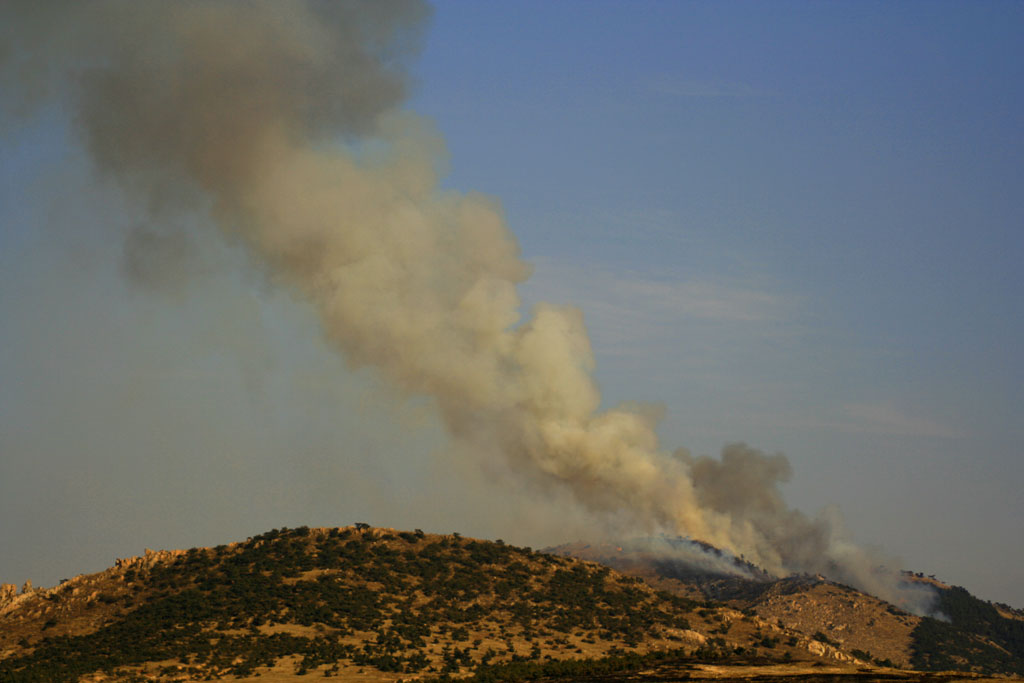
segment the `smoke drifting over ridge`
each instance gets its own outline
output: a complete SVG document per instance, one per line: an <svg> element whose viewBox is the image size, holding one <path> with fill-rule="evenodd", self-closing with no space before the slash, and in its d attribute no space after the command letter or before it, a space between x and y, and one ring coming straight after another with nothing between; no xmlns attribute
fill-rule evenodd
<svg viewBox="0 0 1024 683"><path fill-rule="evenodd" d="M328 3L163 3L153 1L7 5L0 15L6 30L0 56L4 89L22 95L18 110L61 99L74 112L78 133L98 172L113 179L149 210L151 225L125 237L125 273L144 286L188 276L189 236L172 227L181 207L209 206L209 222L242 244L277 284L314 305L325 335L354 367L371 366L405 393L431 397L451 438L485 457L498 456L536 486L564 488L596 517L639 532L687 535L733 552L775 573L820 572L913 607L894 580L874 571L879 560L844 540L840 523L826 518L813 519L786 506L777 487L790 475L785 456L765 454L740 444L725 447L720 459L666 452L657 441L654 411L626 407L600 412L600 394L591 376L594 360L579 310L542 304L523 320L517 288L530 274L494 200L441 190L438 184L444 145L426 122L401 108L406 86L403 64L412 54L429 11L417 2Z"/></svg>

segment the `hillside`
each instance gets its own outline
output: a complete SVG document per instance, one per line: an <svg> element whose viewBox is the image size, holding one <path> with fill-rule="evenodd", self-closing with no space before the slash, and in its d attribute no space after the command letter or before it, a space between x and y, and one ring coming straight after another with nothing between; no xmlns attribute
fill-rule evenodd
<svg viewBox="0 0 1024 683"><path fill-rule="evenodd" d="M964 588L948 585L919 573L903 572L902 581L929 587L935 592L934 617L915 616L887 602L819 576L793 576L776 580L748 563L708 546L684 539L641 539L620 544L568 544L550 549L552 553L598 562L639 578L656 587L695 600L713 600L832 645L862 661L926 671L960 670L987 674L1010 673L1024 675L1024 613L1005 605L996 605L975 598Z"/></svg>
<svg viewBox="0 0 1024 683"><path fill-rule="evenodd" d="M979 600L962 587L955 586L939 590L939 608L949 621L930 618L922 619L913 632L913 666L921 670L966 669L991 672L996 671L1024 675L1024 619L1018 611Z"/></svg>
<svg viewBox="0 0 1024 683"><path fill-rule="evenodd" d="M0 592L0 682L43 681L156 681L189 680L292 681L311 676L357 681L437 680L474 674L474 680L654 680L762 676L769 670L792 681L835 675L917 680L906 673L871 668L837 644L723 603L681 597L596 563L452 535L441 536L359 526L337 529L282 529L218 548L154 552L120 561L104 572L79 576L52 589Z"/></svg>

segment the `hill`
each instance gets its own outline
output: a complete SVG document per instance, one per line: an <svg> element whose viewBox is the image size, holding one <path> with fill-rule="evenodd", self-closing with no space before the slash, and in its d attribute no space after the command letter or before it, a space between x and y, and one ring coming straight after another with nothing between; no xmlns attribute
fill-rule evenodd
<svg viewBox="0 0 1024 683"><path fill-rule="evenodd" d="M935 594L932 616L917 616L883 600L819 576L771 577L751 564L705 544L685 539L640 539L618 544L568 544L549 549L556 554L598 562L639 578L666 591L698 600L714 600L832 645L860 660L883 666L900 666L922 671L956 670L988 674L1010 673L1024 676L1024 612L1006 606L989 603L972 596L965 588L948 585L919 573L903 572L901 579L910 584L929 587Z"/></svg>
<svg viewBox="0 0 1024 683"><path fill-rule="evenodd" d="M871 667L839 645L720 601L697 600L652 587L640 579L588 561L452 535L443 536L358 526L338 529L283 529L215 548L152 552L120 561L102 573L78 576L52 589L0 592L0 682L43 681L154 681L191 680L288 681L327 677L357 681L438 680L472 675L474 680L669 680L785 674L785 680L818 680L823 675L888 677L894 680L918 680L909 673Z"/></svg>

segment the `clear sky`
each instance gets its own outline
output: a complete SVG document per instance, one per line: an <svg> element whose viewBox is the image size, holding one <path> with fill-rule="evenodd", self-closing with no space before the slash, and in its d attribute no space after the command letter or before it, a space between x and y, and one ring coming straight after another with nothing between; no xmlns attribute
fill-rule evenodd
<svg viewBox="0 0 1024 683"><path fill-rule="evenodd" d="M663 445L712 455L733 441L789 456L795 474L784 489L789 503L811 514L838 505L853 537L984 597L1024 607L1020 570L1024 563L1024 360L1024 231L1024 4L994 2L565 2L438 2L418 56L409 108L432 119L449 147L448 187L496 196L535 273L521 290L526 300L579 304L590 332L605 405L640 399L664 404ZM465 462L436 457L444 442L427 402L393 403L370 371L351 372L320 340L311 312L248 269L236 247L211 236L203 262L229 265L172 291L143 293L124 284L118 228L140 221L106 180L94 178L60 108L52 107L0 135L0 581L50 584L77 572L98 570L145 548L217 544L280 526L368 523L496 537L534 546L576 539L514 508L515 483L500 486Z"/></svg>

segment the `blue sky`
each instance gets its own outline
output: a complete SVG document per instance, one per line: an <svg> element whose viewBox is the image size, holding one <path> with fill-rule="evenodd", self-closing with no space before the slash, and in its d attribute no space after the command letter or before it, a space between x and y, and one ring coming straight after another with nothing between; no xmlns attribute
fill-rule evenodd
<svg viewBox="0 0 1024 683"><path fill-rule="evenodd" d="M807 513L838 505L854 538L900 556L905 566L964 586L984 597L1024 607L1018 569L1024 562L1024 438L1022 393L1024 172L1024 5L1006 2L917 3L447 2L436 4L421 56L411 66L416 86L407 107L432 119L448 144L448 187L496 196L535 273L521 290L526 300L579 304L590 331L606 406L636 399L664 404L663 445L709 455L735 440L789 456L795 471L786 498ZM0 458L0 556L0 581L49 583L150 547L221 543L282 525L370 523L498 537L533 545L572 540L523 517L512 528L489 508L495 491L456 483L477 476L469 465L431 458L443 441L427 406L411 400L396 407L371 372L353 372L323 346L310 312L245 269L245 258L220 240L203 245L226 269L199 288L153 297L127 289L117 273L116 228L141 220L109 185L92 177L59 109L48 109L28 124L0 129Z"/></svg>
<svg viewBox="0 0 1024 683"><path fill-rule="evenodd" d="M450 146L452 186L498 195L536 273L524 291L533 299L580 303L593 338L606 403L637 399L665 402L664 442L711 454L733 439L788 454L795 467L789 499L808 511L838 503L857 538L903 555L906 563L971 586L988 597L1022 602L1012 568L1019 564L1024 510L1015 489L1024 475L1024 434L1020 426L1024 308L1021 302L1024 210L1018 183L1024 175L1024 56L1020 43L1024 7L1012 3L567 3L441 3L416 73L421 81L412 107L434 118Z"/></svg>

